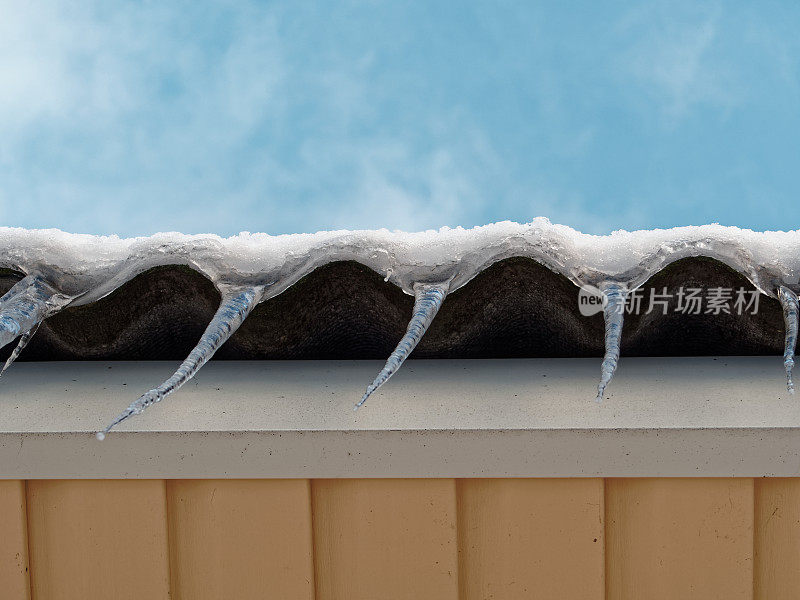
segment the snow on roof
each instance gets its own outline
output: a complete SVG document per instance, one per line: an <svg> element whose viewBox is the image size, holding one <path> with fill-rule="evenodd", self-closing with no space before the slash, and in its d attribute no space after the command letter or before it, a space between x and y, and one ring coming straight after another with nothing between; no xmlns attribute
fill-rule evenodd
<svg viewBox="0 0 800 600"><path fill-rule="evenodd" d="M388 380L420 341L448 294L460 288L492 264L511 257L529 257L580 286L589 286L602 296L606 327L606 349L597 399L601 397L615 370L619 356L625 297L666 266L683 258L703 256L718 260L742 274L762 293L781 300L786 324L785 362L789 389L797 331L797 293L800 274L800 232L758 232L715 224L634 232L618 231L606 236L587 235L540 217L526 224L502 222L470 229L452 228L413 233L394 231L334 231L276 236L246 232L230 237L160 233L149 237L122 239L117 237L70 234L61 231L0 228L0 266L26 275L0 301L0 347L21 338L6 367L15 359L43 320L68 306L77 306L98 300L144 271L160 265L186 265L208 277L223 295L220 307L194 350L169 380L141 396L108 427L138 413L184 385L237 329L259 302L276 296L319 267L335 261L358 261L415 297L414 311L406 333L384 367L356 407L361 406L372 392Z"/></svg>

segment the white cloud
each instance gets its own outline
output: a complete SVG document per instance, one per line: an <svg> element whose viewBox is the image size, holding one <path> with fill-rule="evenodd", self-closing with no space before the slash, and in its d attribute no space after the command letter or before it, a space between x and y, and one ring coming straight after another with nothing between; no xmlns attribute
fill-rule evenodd
<svg viewBox="0 0 800 600"><path fill-rule="evenodd" d="M228 232L258 225L270 231L342 226L410 228L436 226L463 218L468 204L478 202L470 169L474 165L461 128L439 131L437 143L420 153L410 138L379 131L355 134L353 130L376 118L375 100L384 92L375 83L372 53L332 52L316 65L286 54L297 49L280 19L285 7L242 4L232 10L213 4L203 7L153 3L120 5L51 3L27 4L7 2L0 9L0 176L0 219L87 231L145 233L159 229L209 229ZM303 103L314 103L308 113L293 112Z"/></svg>
<svg viewBox="0 0 800 600"><path fill-rule="evenodd" d="M381 227L415 229L542 215L592 231L647 225L657 209L631 201L660 173L625 173L638 144L659 150L677 165L667 138L693 117L713 118L734 111L754 94L731 46L743 29L741 16L715 5L655 2L630 11L621 20L612 10L603 13L616 27L582 27L550 7L495 12L457 22L444 13L424 22L417 12L364 4L308 8L287 2L147 2L125 3L17 2L0 0L0 223L29 226L56 226L73 230L145 235L159 229L232 233L243 229L279 232L335 227ZM799 90L792 51L797 44L766 15L745 41L774 59L775 89ZM578 48L589 31L607 33ZM439 32L426 57L417 50ZM629 196L611 197L617 187Z"/></svg>
<svg viewBox="0 0 800 600"><path fill-rule="evenodd" d="M710 106L728 111L742 102L744 89L736 77L735 68L714 54L714 44L718 41L722 10L715 4L710 7L706 4L682 4L655 2L630 10L619 22L615 31L617 35L633 40L623 53L620 66L623 74L644 85L645 90L660 104L664 115L669 122L680 121L697 106Z"/></svg>

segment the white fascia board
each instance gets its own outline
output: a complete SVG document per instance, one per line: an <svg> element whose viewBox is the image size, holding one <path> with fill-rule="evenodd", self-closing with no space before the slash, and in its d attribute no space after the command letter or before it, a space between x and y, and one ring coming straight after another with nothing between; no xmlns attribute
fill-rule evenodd
<svg viewBox="0 0 800 600"><path fill-rule="evenodd" d="M623 358L602 404L594 402L600 359L411 360L356 413L351 409L382 365L381 361L212 361L182 389L139 416L126 420L101 443L93 436L129 402L170 376L177 362L61 362L16 364L0 381L0 478L265 478L394 477L800 476L800 399L787 394L781 357Z"/></svg>

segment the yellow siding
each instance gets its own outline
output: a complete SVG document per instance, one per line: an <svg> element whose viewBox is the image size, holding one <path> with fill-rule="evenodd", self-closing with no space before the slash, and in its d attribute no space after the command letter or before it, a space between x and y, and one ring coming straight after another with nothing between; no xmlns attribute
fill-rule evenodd
<svg viewBox="0 0 800 600"><path fill-rule="evenodd" d="M450 479L392 479L350 480L315 480L312 485L317 600L382 600L431 598L446 600L458 598L455 481Z"/></svg>
<svg viewBox="0 0 800 600"><path fill-rule="evenodd" d="M460 598L466 600L530 598L535 599L568 598L574 600L602 600L604 596L604 544L603 535L604 501L602 479L471 479L458 482L458 519Z"/></svg>
<svg viewBox="0 0 800 600"><path fill-rule="evenodd" d="M112 598L116 600L165 599L169 598L169 577L165 482L153 480L77 480L55 481L28 481L28 525L32 595L35 600L84 600L88 598Z"/></svg>
<svg viewBox="0 0 800 600"><path fill-rule="evenodd" d="M706 600L743 600L753 598L753 479L646 479L611 479L606 481L606 531L607 599L612 600L673 600L677 598L694 598Z"/></svg>
<svg viewBox="0 0 800 600"><path fill-rule="evenodd" d="M0 590L2 590L2 598L9 600L30 600L28 564L27 522L26 516L25 482L16 480L0 481Z"/></svg>
<svg viewBox="0 0 800 600"><path fill-rule="evenodd" d="M314 595L310 493L308 480L210 480L188 481L168 481L168 505L172 593L175 600L214 600L224 598L262 598L269 589L269 597L311 600Z"/></svg>
<svg viewBox="0 0 800 600"><path fill-rule="evenodd" d="M597 599L782 600L800 596L800 479L641 479L313 480L93 481L0 481L0 599L66 600L92 598L180 599L281 597L326 600L373 598L502 599L543 598Z"/></svg>
<svg viewBox="0 0 800 600"><path fill-rule="evenodd" d="M755 583L754 588L756 600L794 600L800 597L800 479L789 479L755 479Z"/></svg>

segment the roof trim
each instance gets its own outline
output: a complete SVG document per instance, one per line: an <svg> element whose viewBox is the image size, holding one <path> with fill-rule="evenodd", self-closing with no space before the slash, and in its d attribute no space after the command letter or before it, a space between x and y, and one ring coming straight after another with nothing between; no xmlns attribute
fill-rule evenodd
<svg viewBox="0 0 800 600"><path fill-rule="evenodd" d="M0 417L0 460L3 478L487 477L676 476L796 476L800 471L800 404L788 394L779 375L782 367L778 357L627 358L607 401L597 405L591 398L598 368L597 359L411 360L390 385L380 389L362 411L350 410L378 365L378 361L219 361L210 363L192 383L139 417L124 424L103 443L96 441L93 434L148 383L174 370L170 362L108 363L25 363L4 378Z"/></svg>

